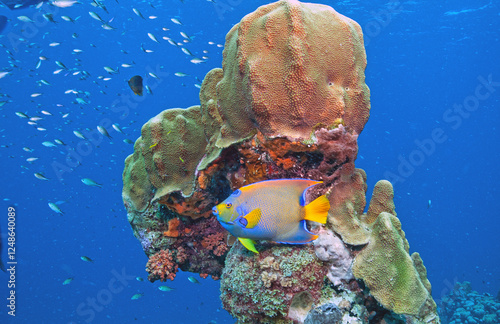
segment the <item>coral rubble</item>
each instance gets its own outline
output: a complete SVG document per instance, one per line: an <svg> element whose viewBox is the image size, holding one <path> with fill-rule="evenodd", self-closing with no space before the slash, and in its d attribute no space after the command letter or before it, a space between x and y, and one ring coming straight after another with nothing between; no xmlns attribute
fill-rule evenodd
<svg viewBox="0 0 500 324"><path fill-rule="evenodd" d="M357 139L369 117L369 91L364 81L366 60L361 29L357 23L324 5L304 4L294 0L283 0L261 7L247 16L228 33L223 58L223 69L214 69L207 74L200 90L200 106L163 111L145 124L130 156L125 160L123 195L129 221L148 258L147 269L151 281L173 279L179 269L221 279L221 298L224 308L241 323L440 323L423 262L418 253L409 254L409 245L395 211L393 186L384 180L377 182L366 213L366 173L354 165L358 150ZM323 181L307 191L305 204L326 193L331 205L326 226L310 225L310 230L320 237L310 245L284 245L271 242L257 242L258 255L250 252L226 232L211 213L211 208L226 199L233 190L258 181L285 178L305 178Z"/></svg>

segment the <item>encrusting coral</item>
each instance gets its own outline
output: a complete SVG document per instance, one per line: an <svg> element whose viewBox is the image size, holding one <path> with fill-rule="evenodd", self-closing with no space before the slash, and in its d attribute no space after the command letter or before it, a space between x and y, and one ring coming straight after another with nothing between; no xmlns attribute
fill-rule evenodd
<svg viewBox="0 0 500 324"><path fill-rule="evenodd" d="M357 139L369 117L370 105L364 74L366 60L361 29L357 23L324 5L300 3L294 0L282 0L259 8L245 17L229 31L223 56L223 69L213 69L206 75L200 90L200 106L163 111L143 126L140 138L136 141L133 154L125 160L123 198L131 226L149 258L147 265L150 280L173 280L178 269L221 280L221 298L224 308L241 323L327 323L340 321L344 323L439 323L426 270L418 253L409 254L409 245L395 211L393 187L387 180L376 184L366 213L367 174L353 165L358 151ZM224 200L236 189L261 180L303 178L323 181L307 191L304 198L306 204L326 193L330 203L326 226L308 224L310 230L320 237L311 244L287 245L259 241L257 245L258 255L248 251L225 231L211 212L211 208Z"/></svg>
<svg viewBox="0 0 500 324"><path fill-rule="evenodd" d="M275 247L252 257L248 257L249 252L239 244L233 247L227 257L221 284L221 297L224 307L231 310L241 323L252 323L284 320L287 316L289 308L297 294L303 292L308 292L310 304L320 299L320 290L323 285L323 280L326 270L321 261L315 257L313 247L306 244L303 249L297 249L293 247L284 245Z"/></svg>

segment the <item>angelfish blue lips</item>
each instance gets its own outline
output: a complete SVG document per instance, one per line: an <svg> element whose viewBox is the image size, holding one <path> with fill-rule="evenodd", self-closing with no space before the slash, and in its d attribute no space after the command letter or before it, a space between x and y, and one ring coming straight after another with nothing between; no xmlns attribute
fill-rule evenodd
<svg viewBox="0 0 500 324"><path fill-rule="evenodd" d="M218 216L219 214L218 210L216 206L215 205L212 209L212 211L213 215Z"/></svg>

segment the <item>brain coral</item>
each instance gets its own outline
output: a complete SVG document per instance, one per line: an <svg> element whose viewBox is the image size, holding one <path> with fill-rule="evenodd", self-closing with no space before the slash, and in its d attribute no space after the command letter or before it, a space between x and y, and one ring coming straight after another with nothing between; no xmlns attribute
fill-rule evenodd
<svg viewBox="0 0 500 324"><path fill-rule="evenodd" d="M223 63L224 76L217 86L217 94L219 99L220 113L224 121L217 145L225 147L249 135L256 127L266 136L285 136L308 139L313 128L319 124L329 127L342 119L346 127L360 133L369 117L369 90L365 83L364 71L366 66L366 60L361 29L356 22L338 13L329 6L286 0L260 7L254 12L244 17L241 22L233 27L227 35Z"/></svg>

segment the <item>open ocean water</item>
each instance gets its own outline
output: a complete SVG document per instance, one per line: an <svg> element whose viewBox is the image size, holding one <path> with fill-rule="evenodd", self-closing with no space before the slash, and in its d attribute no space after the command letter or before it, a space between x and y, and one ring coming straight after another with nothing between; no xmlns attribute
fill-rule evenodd
<svg viewBox="0 0 500 324"><path fill-rule="evenodd" d="M9 207L15 215L15 285L15 317L9 315L9 273L0 272L0 323L235 323L230 315L220 306L218 281L200 279L201 285L187 281L191 274L179 272L175 281L165 283L176 290L165 292L158 290L159 282L137 281L136 277L146 278L145 265L148 260L127 221L121 195L124 160L134 149L128 142L138 139L142 125L162 110L199 104L198 87L209 69L221 66L224 36L235 23L267 1L218 0L152 1L104 0L107 11L91 5L92 1L83 0L65 9L49 5L13 10L1 5L0 14L8 19L0 37L0 71L9 72L0 79L0 158L2 167L0 222L2 238L2 261L7 262ZM421 253L437 301L451 290L455 282L470 281L474 290L496 296L500 288L500 174L499 170L500 74L500 4L494 0L456 1L345 1L318 1L357 21L363 27L367 57L366 82L371 91L371 117L359 139L359 151L356 166L367 171L369 193L378 179L388 179L394 184L396 209L412 251ZM152 92L140 97L133 95L126 82L134 75L142 75ZM91 145L75 135L74 131L96 135ZM178 43L190 39L184 46L192 55L169 43L164 36ZM99 136L96 126L105 124L111 138ZM128 115L111 107L127 101ZM47 203L54 203L64 214L56 213ZM81 179L90 179L99 185L87 186ZM51 13L55 23L44 19L43 13ZM97 12L103 23L88 14ZM119 132L110 125L117 124L124 133ZM82 256L90 257L93 262L83 261ZM134 294L144 294L133 301Z"/></svg>

